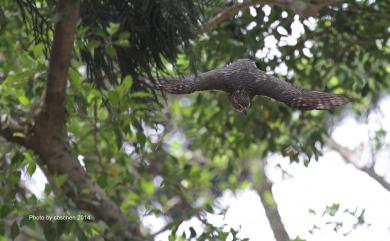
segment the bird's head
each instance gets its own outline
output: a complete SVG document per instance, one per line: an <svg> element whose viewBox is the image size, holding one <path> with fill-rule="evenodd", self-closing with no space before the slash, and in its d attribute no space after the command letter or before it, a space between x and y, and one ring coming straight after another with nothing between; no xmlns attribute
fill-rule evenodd
<svg viewBox="0 0 390 241"><path fill-rule="evenodd" d="M250 106L252 98L248 93L247 91L243 90L236 90L230 94L229 99L232 107L235 111L244 113L245 115L247 110Z"/></svg>

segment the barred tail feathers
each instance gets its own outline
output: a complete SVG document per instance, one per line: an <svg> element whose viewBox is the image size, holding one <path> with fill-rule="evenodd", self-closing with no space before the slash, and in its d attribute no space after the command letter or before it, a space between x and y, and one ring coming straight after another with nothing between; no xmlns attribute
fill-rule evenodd
<svg viewBox="0 0 390 241"><path fill-rule="evenodd" d="M327 110L333 108L333 107L347 104L352 101L347 97L339 95L322 92L314 91L304 91L301 95L293 97L288 103L291 107L304 110L316 109L321 110Z"/></svg>

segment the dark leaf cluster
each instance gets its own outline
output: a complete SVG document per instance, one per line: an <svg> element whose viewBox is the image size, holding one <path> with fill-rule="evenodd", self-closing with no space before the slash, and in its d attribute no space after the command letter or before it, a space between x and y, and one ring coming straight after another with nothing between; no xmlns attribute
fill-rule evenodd
<svg viewBox="0 0 390 241"><path fill-rule="evenodd" d="M122 76L129 75L136 79L137 75L151 75L154 69L159 70L164 69L164 62L174 62L176 55L181 48L186 49L190 44L190 39L194 37L200 14L202 1L176 0L120 0L112 1L88 0L82 2L81 25L87 29L84 36L86 42L96 42L97 46L92 53L87 47L81 51L83 60L87 63L88 77L100 87L106 87L108 82L112 85L118 82L117 72L120 72ZM134 88L140 87L138 82L134 82ZM110 26L115 26L113 30Z"/></svg>

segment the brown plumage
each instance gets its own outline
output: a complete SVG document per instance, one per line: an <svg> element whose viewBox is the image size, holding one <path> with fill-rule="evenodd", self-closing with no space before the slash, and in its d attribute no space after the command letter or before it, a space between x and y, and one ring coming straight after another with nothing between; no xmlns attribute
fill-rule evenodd
<svg viewBox="0 0 390 241"><path fill-rule="evenodd" d="M336 106L344 105L350 102L350 99L344 96L337 95L324 92L314 91L310 91L304 90L302 94L296 97L292 98L288 105L294 108L307 110L314 109L325 110L330 109Z"/></svg>
<svg viewBox="0 0 390 241"><path fill-rule="evenodd" d="M287 105L293 108L305 110L317 109L321 110L325 110L352 102L349 98L344 96L323 92L308 90L297 86L269 75L257 68L254 62L248 59L240 59L223 68L213 70L194 76L194 75L182 77L166 78L161 78L154 81L150 81L144 78L144 82L154 87L165 91L172 94L188 94L196 91L217 90L227 92L233 108L237 111L243 112L249 108L253 97L257 95L270 97Z"/></svg>

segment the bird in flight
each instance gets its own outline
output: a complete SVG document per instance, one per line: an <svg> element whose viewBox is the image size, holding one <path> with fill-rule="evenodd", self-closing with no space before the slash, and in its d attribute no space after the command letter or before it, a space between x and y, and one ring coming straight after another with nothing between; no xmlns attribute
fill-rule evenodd
<svg viewBox="0 0 390 241"><path fill-rule="evenodd" d="M199 91L217 90L226 92L229 96L229 100L233 109L236 111L245 113L251 105L253 98L258 95L262 96L266 96L283 103L295 109L308 110L316 109L321 110L327 110L337 106L344 105L352 101L348 97L324 92L308 90L294 85L285 81L269 75L258 69L254 61L247 59L239 59L224 67L225 68L215 69L201 74L179 77L167 77L161 78L151 81L145 78L140 79L154 88L162 90L172 94L187 94Z"/></svg>

